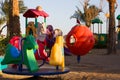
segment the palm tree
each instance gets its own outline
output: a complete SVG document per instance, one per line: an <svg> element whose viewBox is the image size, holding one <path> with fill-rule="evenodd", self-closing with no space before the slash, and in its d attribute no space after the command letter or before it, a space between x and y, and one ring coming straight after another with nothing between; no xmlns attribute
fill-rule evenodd
<svg viewBox="0 0 120 80"><path fill-rule="evenodd" d="M5 16L2 10L3 5L2 2L0 2L1 5L0 5L0 26L1 24L4 24L5 21ZM1 27L1 26L0 27Z"/></svg>
<svg viewBox="0 0 120 80"><path fill-rule="evenodd" d="M6 20L5 21L5 17L1 15L0 20L0 25L3 24L4 24ZM0 26L0 27L1 27L2 26Z"/></svg>
<svg viewBox="0 0 120 80"><path fill-rule="evenodd" d="M9 9L11 9L8 7L12 7L8 5L10 5L9 2L10 4L10 0L3 0L0 4L0 11L1 9L0 13L2 17L3 15L2 19L0 16L0 25L1 25L6 22L6 25L2 26L0 26L1 27L2 27L0 31L1 33L2 31L7 25L7 36L8 36L12 35L10 34L9 23L9 11L10 13ZM18 1L19 3L19 7L18 5L20 12L20 13L24 13L27 9L26 5L25 7L23 1L24 0L20 0ZM1 21L2 21L2 22L1 23Z"/></svg>
<svg viewBox="0 0 120 80"><path fill-rule="evenodd" d="M75 12L70 18L70 19L74 18L80 20L81 22L85 22L85 17L84 19L85 16L83 12L82 14L82 12L76 5L77 10Z"/></svg>
<svg viewBox="0 0 120 80"><path fill-rule="evenodd" d="M10 5L9 8L9 28L10 34L10 38L15 35L20 36L20 27L19 14L19 9L18 0L10 0L9 5Z"/></svg>
<svg viewBox="0 0 120 80"><path fill-rule="evenodd" d="M108 0L109 6L109 11L110 15L109 20L109 28L108 41L108 52L107 50L108 53L106 54L113 54L114 53L115 55L116 51L116 39L115 26L115 6L116 0Z"/></svg>
<svg viewBox="0 0 120 80"><path fill-rule="evenodd" d="M84 10L84 12L82 12L77 6L77 11L75 11L75 13L69 18L75 18L81 21L81 22L85 22L85 23L89 28L91 25L91 20L95 18L99 13L101 10L94 5L88 5L89 0L85 0L83 8Z"/></svg>
<svg viewBox="0 0 120 80"><path fill-rule="evenodd" d="M0 4L0 21L3 21L1 22L0 23L0 25L4 23L6 21L3 19L6 19L6 14L7 16L9 11L8 10L8 0L4 1L5 2L1 1Z"/></svg>
<svg viewBox="0 0 120 80"><path fill-rule="evenodd" d="M2 18L0 18L1 21L3 21L0 25L4 24L6 22L6 25L3 26L1 26L2 28L1 28L0 32L2 32L3 29L5 28L6 26L8 26L8 23L9 23L9 0L5 0L4 2L1 2L1 6L0 7L2 11L1 11L3 14L1 14L3 16L3 19ZM7 29L9 29L7 28ZM4 20L3 19L4 19ZM9 31L8 31L9 32ZM9 33L8 34L9 34Z"/></svg>

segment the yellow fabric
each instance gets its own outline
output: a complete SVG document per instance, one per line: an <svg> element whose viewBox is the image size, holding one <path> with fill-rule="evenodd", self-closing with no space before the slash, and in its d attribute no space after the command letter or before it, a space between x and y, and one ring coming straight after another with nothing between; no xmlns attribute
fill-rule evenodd
<svg viewBox="0 0 120 80"><path fill-rule="evenodd" d="M52 65L57 66L61 66L63 71L65 66L64 55L63 42L63 36L57 36L56 39L55 43L52 48L51 50L50 61L49 63Z"/></svg>

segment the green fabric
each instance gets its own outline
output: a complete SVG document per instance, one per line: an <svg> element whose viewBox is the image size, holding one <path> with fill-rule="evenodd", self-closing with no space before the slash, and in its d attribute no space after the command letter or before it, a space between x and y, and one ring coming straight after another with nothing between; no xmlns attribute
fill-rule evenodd
<svg viewBox="0 0 120 80"><path fill-rule="evenodd" d="M26 35L26 39L23 44L23 52L25 50L26 52L26 49L38 49L38 46L36 42L34 37L31 35L27 36Z"/></svg>
<svg viewBox="0 0 120 80"><path fill-rule="evenodd" d="M7 46L5 55L3 61L1 63L2 65L9 64L17 64L21 61L22 57L21 56L14 58L12 56L10 52L10 50L12 46L13 45L9 44Z"/></svg>
<svg viewBox="0 0 120 80"><path fill-rule="evenodd" d="M24 40L22 47L23 45L23 50L22 48L23 52L22 50L24 57L23 65L24 63L30 71L30 72L34 72L38 70L39 68L36 60L34 54L34 50L38 49L38 46L36 42L34 37L31 35L25 37L27 38ZM22 54L19 54L21 55L16 58L13 58L10 52L11 47L14 47L10 44L7 45L7 46L5 55L3 61L1 63L2 65L9 64L19 64L22 60Z"/></svg>
<svg viewBox="0 0 120 80"><path fill-rule="evenodd" d="M34 72L38 70L38 65L34 55L34 50L38 49L38 46L36 42L34 37L31 35L27 36L26 37L26 38L23 43L23 47L24 59L24 63L30 71L30 72Z"/></svg>
<svg viewBox="0 0 120 80"><path fill-rule="evenodd" d="M24 62L30 71L33 72L37 71L39 68L36 60L34 54L34 50L32 48L31 50L27 50L25 55L25 59Z"/></svg>

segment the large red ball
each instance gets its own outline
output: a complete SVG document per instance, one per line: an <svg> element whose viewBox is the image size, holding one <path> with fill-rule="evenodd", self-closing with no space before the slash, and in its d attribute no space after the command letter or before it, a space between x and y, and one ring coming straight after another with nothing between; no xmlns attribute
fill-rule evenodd
<svg viewBox="0 0 120 80"><path fill-rule="evenodd" d="M93 34L89 29L87 26L81 25L75 25L67 35L66 38L66 44L71 52L76 55L82 56L88 53L93 47L95 42Z"/></svg>

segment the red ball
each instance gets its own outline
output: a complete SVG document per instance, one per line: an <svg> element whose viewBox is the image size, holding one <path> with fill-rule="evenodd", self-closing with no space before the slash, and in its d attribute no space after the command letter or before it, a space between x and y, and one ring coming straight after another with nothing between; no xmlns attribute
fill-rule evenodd
<svg viewBox="0 0 120 80"><path fill-rule="evenodd" d="M66 44L71 52L76 55L81 56L82 56L88 53L93 47L95 42L93 34L89 29L87 26L81 25L75 25L67 35L66 38Z"/></svg>

